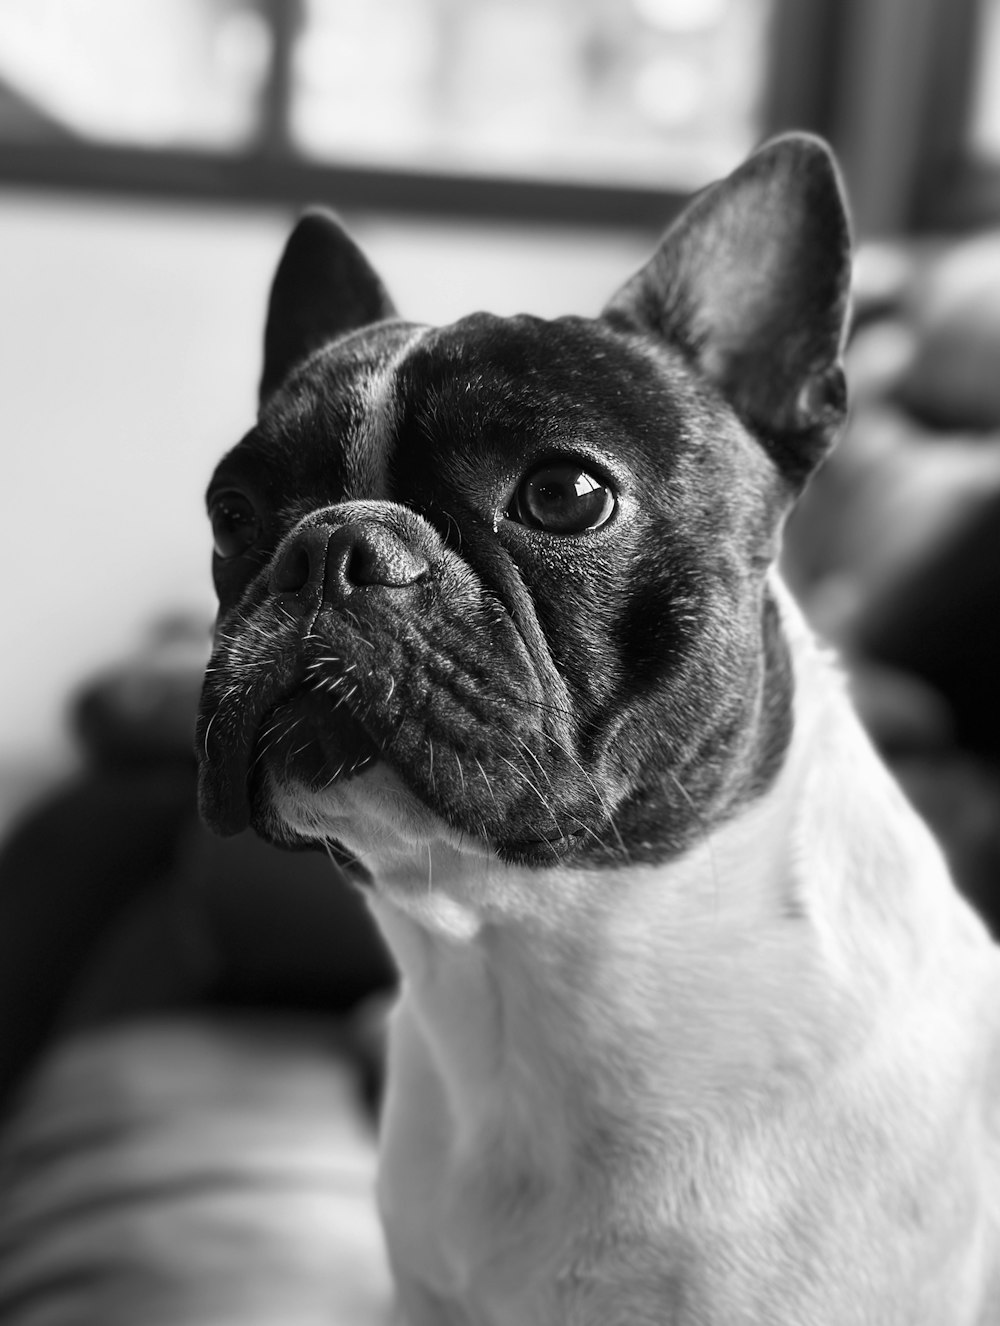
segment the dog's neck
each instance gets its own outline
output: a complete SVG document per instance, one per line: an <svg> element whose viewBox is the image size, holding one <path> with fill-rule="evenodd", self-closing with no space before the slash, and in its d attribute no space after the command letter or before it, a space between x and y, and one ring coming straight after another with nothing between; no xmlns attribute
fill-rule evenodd
<svg viewBox="0 0 1000 1326"><path fill-rule="evenodd" d="M386 865L387 888L374 903L402 970L409 1016L438 1070L457 1128L475 1130L498 1111L523 1112L564 1132L585 1111L592 1129L602 1117L617 1136L627 1114L630 1136L642 1135L640 1117L647 1098L658 1124L781 1089L790 1079L817 1079L864 1034L871 1017L917 968L942 963L952 942L960 942L946 873L929 835L896 832L895 822L908 813L854 718L840 678L786 603L796 669L796 733L780 776L756 803L670 864L599 871L523 871L441 844L430 847L415 866Z"/></svg>

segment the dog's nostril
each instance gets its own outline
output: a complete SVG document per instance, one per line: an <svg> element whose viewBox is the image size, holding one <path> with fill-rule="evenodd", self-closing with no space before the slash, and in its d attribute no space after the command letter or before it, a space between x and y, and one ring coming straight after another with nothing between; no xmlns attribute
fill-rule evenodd
<svg viewBox="0 0 1000 1326"><path fill-rule="evenodd" d="M384 526L355 524L344 527L331 538L327 554L327 592L336 586L353 587L381 586L401 588L415 584L427 576L430 568L426 557Z"/></svg>
<svg viewBox="0 0 1000 1326"><path fill-rule="evenodd" d="M382 585L400 587L415 583L427 575L429 567L425 558L385 531L371 532L365 531L352 548L345 567L346 578L354 585Z"/></svg>
<svg viewBox="0 0 1000 1326"><path fill-rule="evenodd" d="M309 582L312 571L312 565L309 547L301 542L296 542L284 550L272 572L271 583L272 591L289 593L301 591Z"/></svg>
<svg viewBox="0 0 1000 1326"><path fill-rule="evenodd" d="M270 587L273 594L301 595L308 590L307 600L321 597L332 603L357 590L373 586L404 588L414 585L430 574L428 558L398 535L376 522L355 522L331 531L328 526L319 525L298 533L277 556L270 575Z"/></svg>

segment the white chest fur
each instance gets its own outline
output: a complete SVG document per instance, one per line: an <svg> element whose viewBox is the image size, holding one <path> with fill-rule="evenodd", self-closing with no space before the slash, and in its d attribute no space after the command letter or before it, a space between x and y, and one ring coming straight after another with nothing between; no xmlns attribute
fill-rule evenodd
<svg viewBox="0 0 1000 1326"><path fill-rule="evenodd" d="M826 662L800 637L795 739L781 776L763 799L674 864L606 872L520 871L441 845L413 871L385 865L374 905L405 978L393 1029L380 1194L393 1262L411 1326L599 1326L651 1323L931 1323L951 1326L989 1320L990 1259L997 1251L996 1053L1000 967L983 929L954 893L936 848L872 754Z"/></svg>

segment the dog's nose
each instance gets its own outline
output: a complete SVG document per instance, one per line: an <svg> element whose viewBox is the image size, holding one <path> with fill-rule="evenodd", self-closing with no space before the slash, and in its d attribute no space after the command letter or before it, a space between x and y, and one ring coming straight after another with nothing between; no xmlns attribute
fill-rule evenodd
<svg viewBox="0 0 1000 1326"><path fill-rule="evenodd" d="M276 593L299 593L310 588L329 603L339 601L357 590L375 586L404 589L426 578L430 568L425 556L379 521L350 522L331 533L329 527L321 526L302 530L280 553L271 575L271 590Z"/></svg>

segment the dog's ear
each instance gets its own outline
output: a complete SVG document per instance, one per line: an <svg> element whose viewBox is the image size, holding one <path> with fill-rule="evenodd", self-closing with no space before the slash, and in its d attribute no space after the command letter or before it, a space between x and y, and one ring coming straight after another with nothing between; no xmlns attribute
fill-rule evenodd
<svg viewBox="0 0 1000 1326"><path fill-rule="evenodd" d="M315 209L302 216L288 240L272 284L266 322L263 371L260 386L260 399L262 404L298 363L319 346L343 333L395 315L395 309L380 280L355 242L331 214Z"/></svg>
<svg viewBox="0 0 1000 1326"><path fill-rule="evenodd" d="M817 138L797 134L775 139L759 150L731 175L698 195L669 229L653 257L615 296L603 313L610 322L665 339L678 347L720 390L743 420L761 439L790 481L801 483L830 447L846 411L846 390L841 360L849 300L851 243L849 221L837 170L829 149Z"/></svg>

